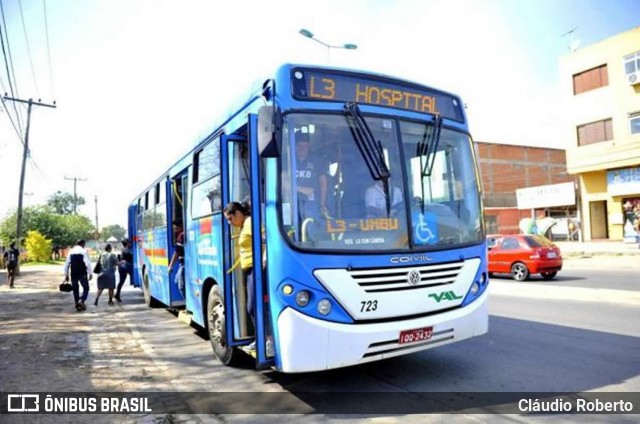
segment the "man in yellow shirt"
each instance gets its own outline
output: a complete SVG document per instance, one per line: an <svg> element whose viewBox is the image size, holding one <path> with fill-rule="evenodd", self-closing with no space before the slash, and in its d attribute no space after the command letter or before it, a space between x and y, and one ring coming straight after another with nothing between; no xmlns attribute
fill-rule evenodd
<svg viewBox="0 0 640 424"><path fill-rule="evenodd" d="M229 271L235 269L238 264L241 266L246 284L247 300L247 311L251 318L254 329L256 324L254 307L255 303L255 288L253 274L252 241L252 233L250 211L250 206L246 203L230 202L225 208L223 212L226 219L230 225L241 229L238 237L239 259Z"/></svg>

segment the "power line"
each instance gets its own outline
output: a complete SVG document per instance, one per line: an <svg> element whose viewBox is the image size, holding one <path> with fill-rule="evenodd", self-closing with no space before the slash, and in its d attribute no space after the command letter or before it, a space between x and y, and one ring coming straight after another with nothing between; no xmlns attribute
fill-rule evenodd
<svg viewBox="0 0 640 424"><path fill-rule="evenodd" d="M41 169L38 165L33 157L31 152L28 153L28 158L32 166L36 169L43 179L45 181L46 181L46 177Z"/></svg>
<svg viewBox="0 0 640 424"><path fill-rule="evenodd" d="M13 120L13 119L9 112L4 99L1 95L0 97L0 101L1 100L4 107L4 109L17 135L19 140L24 147L24 142L22 138L21 134Z"/></svg>
<svg viewBox="0 0 640 424"><path fill-rule="evenodd" d="M7 93L7 90L4 84L2 77L0 77L0 86L2 87L2 91L5 93ZM1 25L0 28L0 38L1 36L2 32Z"/></svg>
<svg viewBox="0 0 640 424"><path fill-rule="evenodd" d="M52 65L50 47L48 31L48 24L46 6L46 1L44 0L43 1L44 19L47 50L47 54L48 58L50 79L52 93L52 97L55 98L55 87L53 77Z"/></svg>
<svg viewBox="0 0 640 424"><path fill-rule="evenodd" d="M2 45L2 49L5 62L6 71L12 97L17 97L19 96L17 84L10 47L9 39L2 0L0 0L0 12L2 16L2 21L4 29L4 37L3 39L1 31L0 33L0 41ZM22 134L21 117L14 101L14 110L15 110L18 123L19 133ZM5 48L4 38L6 39L6 52ZM9 67L11 68L11 72L9 71ZM22 136L19 137L22 141ZM15 90L13 89L15 84ZM8 54L8 60L7 57L7 52ZM13 78L13 85L12 81Z"/></svg>
<svg viewBox="0 0 640 424"><path fill-rule="evenodd" d="M9 52L9 56L10 58L10 53L8 35L7 27L6 25L2 0L0 0L0 11L2 15L3 28L5 29L5 36L2 36L2 28L0 28L0 41L2 45L2 50L5 62L5 64L10 90L12 96L16 94L14 91L11 81L12 80L11 75L12 75L9 69L9 65L12 64L7 57L7 52L5 49L4 37L7 39L7 45L6 47Z"/></svg>
<svg viewBox="0 0 640 424"><path fill-rule="evenodd" d="M23 12L21 0L18 0L19 7L21 19L27 50L30 65L34 84L36 90L36 94L39 94L39 91L35 71L33 64L32 56L30 50L30 46Z"/></svg>

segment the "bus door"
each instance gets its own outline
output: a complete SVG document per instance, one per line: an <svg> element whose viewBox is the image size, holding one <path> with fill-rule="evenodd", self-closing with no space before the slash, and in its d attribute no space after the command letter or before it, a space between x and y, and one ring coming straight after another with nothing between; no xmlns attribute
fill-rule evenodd
<svg viewBox="0 0 640 424"><path fill-rule="evenodd" d="M265 321L263 314L263 302L256 300L263 299L262 242L261 232L262 222L260 163L255 140L249 143L245 136L223 135L223 147L222 154L228 164L223 169L223 206L232 201L241 202L249 201L251 205L251 219L253 239L253 277L255 289L255 296L253 308L255 312L255 328L247 311L247 298L246 283L240 266L233 267L239 259L239 253L237 247L237 235L240 230L223 224L223 238L225 242L225 253L224 296L226 316L225 324L226 328L227 340L228 346L244 346L255 340L257 368L262 368L272 365L274 361L266 357ZM250 114L249 139L256 133L257 117Z"/></svg>
<svg viewBox="0 0 640 424"><path fill-rule="evenodd" d="M265 213L265 175L262 169L263 165L258 147L258 116L254 114L249 114L249 133L251 181L251 200L252 232L253 236L252 247L254 269L255 303L254 307L256 319L255 345L256 349L256 364L259 369L270 367L275 364L273 341L273 333L270 319L267 282L263 258L266 258L265 246L263 242L266 238Z"/></svg>
<svg viewBox="0 0 640 424"><path fill-rule="evenodd" d="M239 230L228 225L223 217L224 269L223 295L225 304L225 322L227 338L226 342L228 346L248 345L254 338L254 330L247 312L246 295L246 288L241 267L234 267L240 257L237 247L237 237ZM227 165L223 167L222 179L223 189L223 199L222 203L225 207L230 201L242 201L250 198L250 179L247 137L232 135L222 135L222 156Z"/></svg>
<svg viewBox="0 0 640 424"><path fill-rule="evenodd" d="M137 222L139 205L138 203L130 205L128 209L128 238L131 243L130 249L131 249L133 256L133 270L131 283L136 287L141 287L141 280L139 275L140 269L137 247L138 243L138 231Z"/></svg>
<svg viewBox="0 0 640 424"><path fill-rule="evenodd" d="M187 234L188 229L185 218L186 214L187 196L188 168L176 176L167 180L166 184L168 203L168 210L170 214L167 224L168 228L167 234L168 240L168 259L170 264L171 259L176 252L182 252L181 259L174 264L169 270L169 306L183 306L185 303L184 291L188 267L186 257L188 239ZM177 224L178 231L173 224Z"/></svg>

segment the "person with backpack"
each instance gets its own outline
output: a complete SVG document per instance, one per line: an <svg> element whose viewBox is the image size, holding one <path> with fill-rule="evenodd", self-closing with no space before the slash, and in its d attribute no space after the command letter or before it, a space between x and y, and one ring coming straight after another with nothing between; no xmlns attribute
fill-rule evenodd
<svg viewBox="0 0 640 424"><path fill-rule="evenodd" d="M85 248L85 240L79 240L74 247L70 250L66 259L64 267L65 281L71 280L76 310L79 312L86 310L85 302L88 296L89 290L89 281L92 279L93 273L89 256ZM82 295L79 294L79 284L82 284Z"/></svg>
<svg viewBox="0 0 640 424"><path fill-rule="evenodd" d="M18 266L20 251L15 247L15 243L11 243L10 248L4 252L3 256L4 262L6 266L8 274L9 288L15 288L14 285L15 273Z"/></svg>

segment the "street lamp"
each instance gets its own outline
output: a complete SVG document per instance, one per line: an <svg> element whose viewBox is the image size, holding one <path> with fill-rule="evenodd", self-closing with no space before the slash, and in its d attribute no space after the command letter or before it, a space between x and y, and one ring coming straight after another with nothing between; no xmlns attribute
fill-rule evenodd
<svg viewBox="0 0 640 424"><path fill-rule="evenodd" d="M333 48L345 49L350 50L355 50L359 46L350 43L341 45L331 45L320 40L316 38L312 32L306 29L302 29L298 31L301 35L319 43L327 48L327 63L330 63L330 50Z"/></svg>

